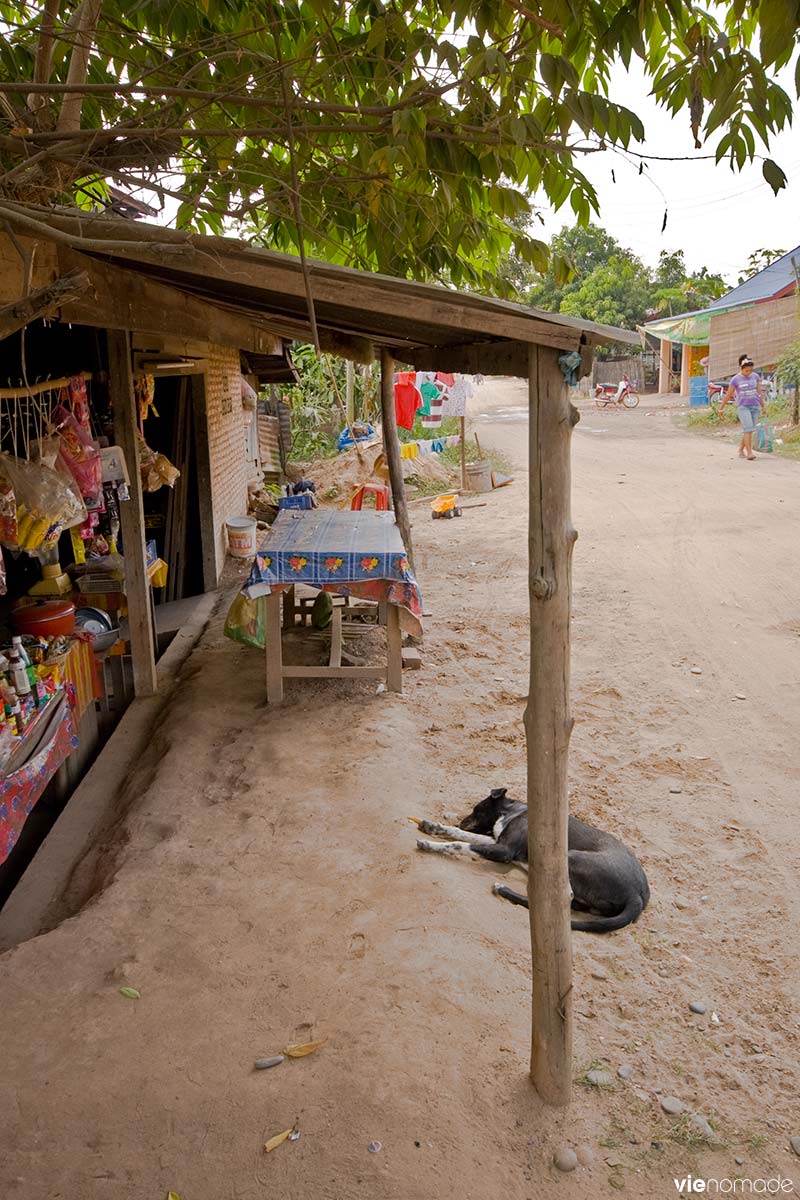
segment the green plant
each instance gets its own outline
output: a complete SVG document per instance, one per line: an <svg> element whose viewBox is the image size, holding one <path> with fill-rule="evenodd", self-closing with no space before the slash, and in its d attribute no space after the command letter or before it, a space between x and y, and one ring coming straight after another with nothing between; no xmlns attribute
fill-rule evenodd
<svg viewBox="0 0 800 1200"><path fill-rule="evenodd" d="M793 389L793 397L791 419L793 425L800 425L800 337L785 352L778 361L776 369L776 377L779 384Z"/></svg>
<svg viewBox="0 0 800 1200"><path fill-rule="evenodd" d="M318 357L312 345L295 344L292 349L292 358L299 377L298 382L284 389L283 395L292 407L292 445L290 459L294 461L307 461L311 459L329 457L337 453L337 437L345 422L343 413L346 391L346 364L344 360L325 354ZM359 417L369 405L374 391L371 372L356 371L354 375L355 413Z"/></svg>

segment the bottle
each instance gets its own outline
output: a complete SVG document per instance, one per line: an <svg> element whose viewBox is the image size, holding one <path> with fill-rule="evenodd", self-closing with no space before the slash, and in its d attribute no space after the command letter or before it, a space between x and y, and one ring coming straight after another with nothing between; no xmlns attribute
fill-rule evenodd
<svg viewBox="0 0 800 1200"><path fill-rule="evenodd" d="M11 682L20 698L31 693L31 685L28 677L27 670L21 659L16 646L13 646L9 658L9 672Z"/></svg>
<svg viewBox="0 0 800 1200"><path fill-rule="evenodd" d="M27 652L24 647L21 636L16 636L12 638L12 650L16 650L23 664L27 669L31 664L31 660Z"/></svg>

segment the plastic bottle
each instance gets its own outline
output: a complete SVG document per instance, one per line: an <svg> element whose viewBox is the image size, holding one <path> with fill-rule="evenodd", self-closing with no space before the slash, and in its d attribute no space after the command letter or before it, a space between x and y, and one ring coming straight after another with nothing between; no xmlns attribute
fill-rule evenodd
<svg viewBox="0 0 800 1200"><path fill-rule="evenodd" d="M31 664L31 660L27 652L24 647L21 636L16 636L12 638L12 651L16 651L20 658L23 664L27 669Z"/></svg>
<svg viewBox="0 0 800 1200"><path fill-rule="evenodd" d="M20 698L31 693L31 686L26 667L23 663L16 647L13 647L9 656L9 671L11 682Z"/></svg>

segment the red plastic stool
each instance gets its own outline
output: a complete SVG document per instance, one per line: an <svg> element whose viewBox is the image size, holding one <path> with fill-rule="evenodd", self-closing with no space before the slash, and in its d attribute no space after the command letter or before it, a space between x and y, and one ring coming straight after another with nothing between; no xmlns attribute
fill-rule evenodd
<svg viewBox="0 0 800 1200"><path fill-rule="evenodd" d="M389 490L387 486L378 484L366 483L358 488L351 500L351 510L361 510L363 506L363 501L366 494L375 494L375 506L377 511L388 511L389 507Z"/></svg>

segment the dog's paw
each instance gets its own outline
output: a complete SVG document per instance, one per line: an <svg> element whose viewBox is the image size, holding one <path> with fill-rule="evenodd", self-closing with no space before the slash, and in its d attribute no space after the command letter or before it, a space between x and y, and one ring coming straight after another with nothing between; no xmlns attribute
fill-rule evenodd
<svg viewBox="0 0 800 1200"><path fill-rule="evenodd" d="M433 844L429 841L425 839L418 839L416 843L418 849L422 851L430 852L433 848Z"/></svg>
<svg viewBox="0 0 800 1200"><path fill-rule="evenodd" d="M430 821L426 819L420 819L417 823L420 832L430 835L435 835L437 826L435 822Z"/></svg>

